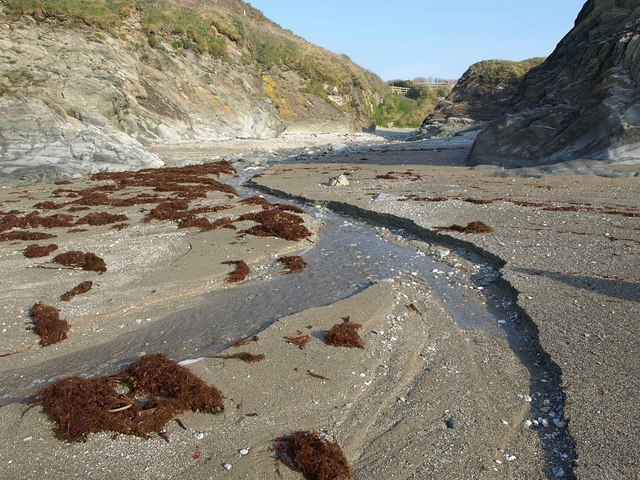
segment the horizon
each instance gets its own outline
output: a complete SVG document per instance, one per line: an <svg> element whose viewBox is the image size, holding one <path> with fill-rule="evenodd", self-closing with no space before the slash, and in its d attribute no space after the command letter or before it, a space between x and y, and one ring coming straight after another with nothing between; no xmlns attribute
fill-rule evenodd
<svg viewBox="0 0 640 480"><path fill-rule="evenodd" d="M339 54L346 54L357 64L377 74L384 80L411 80L419 77L457 80L474 63L484 60L506 60L519 61L534 57L545 57L551 54L560 40L570 31L578 14L585 2L581 0L541 0L533 4L502 0L490 0L480 3L469 0L457 0L446 2L423 1L418 4L404 0L392 4L381 0L357 1L349 3L327 0L321 3L286 0L254 0L248 3L274 22L308 41Z"/></svg>

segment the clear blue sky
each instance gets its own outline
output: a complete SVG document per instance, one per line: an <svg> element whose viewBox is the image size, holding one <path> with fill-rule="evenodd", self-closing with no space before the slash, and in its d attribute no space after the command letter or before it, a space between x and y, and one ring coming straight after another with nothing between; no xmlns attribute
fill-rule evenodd
<svg viewBox="0 0 640 480"><path fill-rule="evenodd" d="M412 79L419 76L457 79L474 62L491 59L521 60L532 57L549 55L561 39L571 28L585 0L343 0L251 0L249 3L281 26L312 42L337 53L346 54L358 64L376 73L385 80L398 79Z"/></svg>

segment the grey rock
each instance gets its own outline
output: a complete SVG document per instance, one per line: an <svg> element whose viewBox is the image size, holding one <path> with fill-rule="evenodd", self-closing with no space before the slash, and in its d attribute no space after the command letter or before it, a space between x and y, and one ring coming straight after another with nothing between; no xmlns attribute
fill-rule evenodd
<svg viewBox="0 0 640 480"><path fill-rule="evenodd" d="M491 124L478 136L468 159L468 164L495 163L510 166L521 166L549 164L577 159L590 159L612 162L640 162L640 45L640 6L636 0L588 0L578 16L575 26L558 45L550 57L541 65L533 69L526 75L505 114Z"/></svg>

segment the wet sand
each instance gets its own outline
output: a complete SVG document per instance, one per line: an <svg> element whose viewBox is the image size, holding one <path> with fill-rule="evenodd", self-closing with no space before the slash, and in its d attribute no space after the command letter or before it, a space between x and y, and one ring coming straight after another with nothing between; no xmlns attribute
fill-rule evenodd
<svg viewBox="0 0 640 480"><path fill-rule="evenodd" d="M403 271L391 281L376 284L347 300L280 319L241 351L266 355L265 361L249 365L236 360L206 359L188 367L227 396L224 415L181 414L186 431L173 421L168 427L169 443L158 437L145 439L96 433L86 443L66 444L54 438L49 420L35 407L20 417L25 405L13 403L0 409L0 470L5 478L77 477L110 478L127 475L142 478L301 478L274 458L273 439L297 430L325 430L339 441L359 478L547 478L558 465L566 465L560 455L574 456L572 451L551 452L541 438L568 429L576 444L578 478L633 478L638 469L637 400L639 366L627 360L637 357L639 284L637 269L640 240L639 179L556 176L544 178L500 177L494 168L469 169L461 165L466 149L421 144L420 148L380 147L368 152L306 155L294 164L275 166L254 180L259 186L408 231L430 243L434 253L448 248L452 265L465 250L503 264L501 277L516 290L522 313L512 327L537 328L540 346L557 379L533 379L531 365L502 338L483 332L460 328L437 296L420 280ZM8 371L20 363L27 372L56 357L86 349L137 329L169 311L179 311L199 301L207 290L232 287L223 281L230 268L221 261L243 258L255 272L249 281L259 279L261 271L275 267L279 255L305 250L313 239L294 242L249 236L239 239L233 230L220 229L209 232L178 230L173 222L140 222L144 213L137 207L123 210L133 219L131 227L118 231L105 226L74 234L61 230L52 242L71 248L96 252L107 261L107 273L42 269L43 259L26 259L20 252L28 242L0 242L3 279L2 353L18 352L0 359L0 370ZM72 326L68 341L41 349L35 334L26 330L29 306L39 300L56 305ZM331 347L322 343L327 330L346 316L363 325L364 350ZM2 191L3 210L22 209L50 197L50 186ZM559 381L566 396L562 405L547 404L533 387L547 381ZM435 227L464 225L478 219L495 229L491 234L470 235L435 231ZM95 280L94 290L67 303L58 301L58 295L85 279ZM301 331L313 339L303 351L283 339ZM344 173L351 184L335 188L323 186L324 181ZM214 155L198 147L197 154L173 151L172 160ZM546 419L550 427L530 428L522 421ZM305 215L305 222L313 232L321 225ZM213 194L206 202L229 201ZM252 210L246 206L236 206L233 213Z"/></svg>

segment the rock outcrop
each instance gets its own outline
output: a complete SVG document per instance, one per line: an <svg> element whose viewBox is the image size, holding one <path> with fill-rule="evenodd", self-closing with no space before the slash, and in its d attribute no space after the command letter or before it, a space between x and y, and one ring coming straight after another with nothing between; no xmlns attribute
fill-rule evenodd
<svg viewBox="0 0 640 480"><path fill-rule="evenodd" d="M233 138L271 138L287 129L297 131L359 131L373 124L373 106L389 90L379 78L352 63L347 57L327 52L278 27L241 0L194 0L186 5L177 0L160 3L92 1L92 12L78 0L63 2L0 0L0 147L0 176L6 179L41 180L82 172L135 169L163 164L159 158L145 149L150 144Z"/></svg>
<svg viewBox="0 0 640 480"><path fill-rule="evenodd" d="M532 68L543 62L544 58L533 58L519 62L503 60L488 60L479 62L470 66L444 101L439 104L434 111L423 121L419 134L421 138L426 138L456 134L464 131L481 129L486 126L488 122L497 119L504 111L525 74Z"/></svg>
<svg viewBox="0 0 640 480"><path fill-rule="evenodd" d="M600 160L612 162L635 162L640 160L640 3L636 0L588 0L579 15L574 26L544 63L526 75L505 114L486 128L477 138L468 160L468 164L495 163L510 166L542 165L579 159Z"/></svg>

